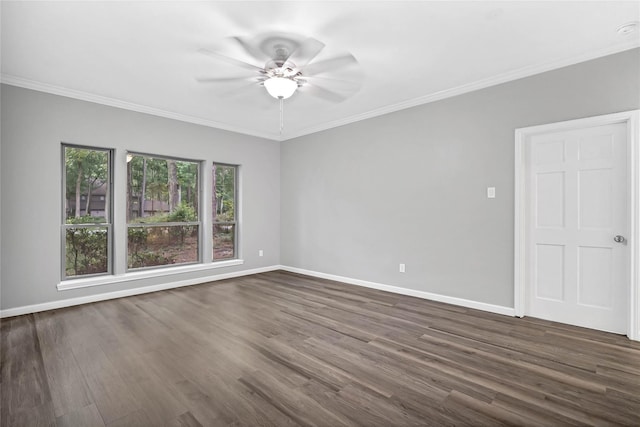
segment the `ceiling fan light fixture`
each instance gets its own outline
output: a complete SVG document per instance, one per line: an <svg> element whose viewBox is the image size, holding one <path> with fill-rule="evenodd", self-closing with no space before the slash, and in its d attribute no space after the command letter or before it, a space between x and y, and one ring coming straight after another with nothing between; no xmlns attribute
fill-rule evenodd
<svg viewBox="0 0 640 427"><path fill-rule="evenodd" d="M292 96L296 90L298 86L297 82L290 78L275 76L271 77L264 81L264 85L269 94L273 97L279 99L286 99Z"/></svg>

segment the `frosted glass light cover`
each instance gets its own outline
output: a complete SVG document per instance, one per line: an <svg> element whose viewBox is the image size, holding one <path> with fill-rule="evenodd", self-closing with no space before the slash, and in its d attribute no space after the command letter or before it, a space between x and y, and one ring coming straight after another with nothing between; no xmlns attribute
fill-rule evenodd
<svg viewBox="0 0 640 427"><path fill-rule="evenodd" d="M293 80L288 78L280 77L273 77L268 79L263 83L268 92L272 97L277 98L287 99L293 95L297 88L297 83Z"/></svg>

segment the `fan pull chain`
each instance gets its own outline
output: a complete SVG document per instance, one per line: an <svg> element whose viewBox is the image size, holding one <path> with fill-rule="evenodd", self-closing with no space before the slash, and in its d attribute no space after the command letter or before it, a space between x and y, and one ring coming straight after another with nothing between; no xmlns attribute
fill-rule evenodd
<svg viewBox="0 0 640 427"><path fill-rule="evenodd" d="M283 131L284 125L284 100L281 96L279 99L280 103L280 124L279 128L280 134L281 136Z"/></svg>

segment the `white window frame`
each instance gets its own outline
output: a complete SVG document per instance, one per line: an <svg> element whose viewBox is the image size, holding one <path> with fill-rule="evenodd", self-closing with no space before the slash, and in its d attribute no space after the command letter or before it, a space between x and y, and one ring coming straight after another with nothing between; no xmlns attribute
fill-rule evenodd
<svg viewBox="0 0 640 427"><path fill-rule="evenodd" d="M200 283L208 277L212 280L236 275L232 272L220 273L220 269L243 265L241 237L242 239L242 170L239 164L216 162L211 159L201 160L199 183L201 191L200 196L199 211L201 226L200 244L201 258L200 263L163 266L149 269L144 268L127 271L127 247L128 243L126 213L127 206L126 197L127 176L126 171L126 154L141 154L156 157L163 156L122 149L111 149L112 184L111 201L112 246L111 251L111 274L87 277L81 275L78 279L61 280L57 285L58 292L96 286L113 285L135 286L122 292L127 293L136 292L136 285L142 280L153 280L157 278L160 284L148 286L143 289L168 289L178 286ZM212 189L212 163L236 167L236 249L236 258L212 262L213 251L213 228L211 207ZM180 278L187 273L197 274L198 278L184 280ZM177 158L168 154L164 156L172 159ZM87 147L104 149L103 147Z"/></svg>
<svg viewBox="0 0 640 427"><path fill-rule="evenodd" d="M239 221L240 207L238 202L239 198L239 192L238 188L239 186L240 166L232 164L218 162L214 161L211 165L211 182L213 179L213 166L230 167L234 168L234 221L213 221L212 219L210 226L212 235L211 236L211 258L212 262L217 263L240 259L239 250ZM213 228L217 225L233 225L234 233L234 257L218 260L214 259L214 252L215 248L213 244ZM212 188L210 200L212 200L215 193L215 188ZM210 218L213 218L213 212L211 212Z"/></svg>
<svg viewBox="0 0 640 427"><path fill-rule="evenodd" d="M114 257L113 244L113 166L114 150L110 148L98 147L72 144L61 142L61 149L61 240L61 281L75 281L90 278L109 276L113 274L113 259ZM107 175L108 185L107 196L105 199L106 206L105 211L106 223L67 224L66 199L67 196L66 191L66 149L68 148L106 152L107 156ZM66 271L66 236L67 230L81 228L107 228L107 272L72 276L67 276Z"/></svg>
<svg viewBox="0 0 640 427"><path fill-rule="evenodd" d="M203 242L202 199L202 191L201 178L204 161L163 155L159 155L127 151L127 161L129 156L142 156L154 159L161 159L185 162L194 163L198 166L197 190L199 203L198 204L198 221L180 222L146 223L134 223L126 222L127 237L125 240L126 263L125 264L126 272L133 272L153 270L174 267L196 265L201 264L203 259ZM198 252L196 261L176 264L169 264L153 266L129 268L128 261L129 253L128 240L129 230L132 228L149 228L160 227L183 226L194 226L198 226ZM129 209L128 205L129 201L127 200L126 209ZM127 187L129 183L125 181Z"/></svg>

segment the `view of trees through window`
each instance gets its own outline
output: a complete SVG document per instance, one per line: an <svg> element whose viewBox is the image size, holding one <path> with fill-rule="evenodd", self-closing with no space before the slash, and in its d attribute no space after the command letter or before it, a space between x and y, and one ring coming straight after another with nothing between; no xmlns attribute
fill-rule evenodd
<svg viewBox="0 0 640 427"><path fill-rule="evenodd" d="M216 164L214 162L213 169L213 197L212 202L213 224L213 261L219 260L232 259L237 257L236 250L236 235L237 231L236 216L236 190L237 166Z"/></svg>
<svg viewBox="0 0 640 427"><path fill-rule="evenodd" d="M199 232L198 204L199 192L199 162L134 154L128 154L127 159L127 212L128 234L128 268L132 269L145 267L198 262Z"/></svg>
<svg viewBox="0 0 640 427"><path fill-rule="evenodd" d="M63 224L65 261L64 276L69 277L108 273L109 266L111 230L110 217L111 196L110 179L110 150L96 149L63 145L64 167L64 219Z"/></svg>
<svg viewBox="0 0 640 427"><path fill-rule="evenodd" d="M128 153L126 160L126 188L118 186L119 190L126 191L127 255L127 269L136 269L201 262L200 249L200 228L203 220L199 217L200 203L200 162L188 160L132 153ZM112 252L121 253L125 248L113 248L112 207L113 203L112 164L113 150L63 144L63 204L62 239L64 247L62 279L112 273ZM237 188L238 166L213 163L212 176L211 223L205 221L206 227L212 227L212 261L237 259Z"/></svg>

